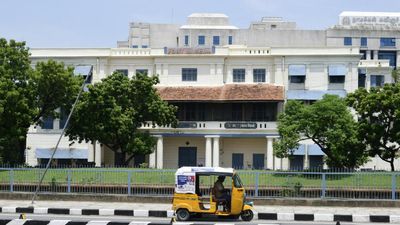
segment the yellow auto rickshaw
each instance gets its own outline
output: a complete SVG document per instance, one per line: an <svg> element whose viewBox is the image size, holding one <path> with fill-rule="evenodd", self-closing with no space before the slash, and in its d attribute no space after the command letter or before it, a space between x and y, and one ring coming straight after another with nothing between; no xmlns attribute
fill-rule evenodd
<svg viewBox="0 0 400 225"><path fill-rule="evenodd" d="M211 215L215 215L221 218L227 218L236 219L240 217L245 221L251 221L254 215L252 202L246 202L245 195L245 190L239 177L233 168L209 167L180 167L175 174L175 190L173 198L173 203L172 210L174 210L177 220L182 221L186 221L192 218L200 217L205 214ZM223 198L221 199L217 198L217 192L222 192L216 188L217 182L223 182L224 190L222 194Z"/></svg>

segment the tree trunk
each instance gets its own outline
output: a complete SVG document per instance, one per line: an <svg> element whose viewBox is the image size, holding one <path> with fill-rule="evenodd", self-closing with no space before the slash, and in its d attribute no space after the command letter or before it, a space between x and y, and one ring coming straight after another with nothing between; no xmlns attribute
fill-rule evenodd
<svg viewBox="0 0 400 225"><path fill-rule="evenodd" d="M394 159L392 158L390 162L391 170L392 172L395 171L394 163Z"/></svg>
<svg viewBox="0 0 400 225"><path fill-rule="evenodd" d="M117 166L127 166L125 158L126 158L126 153L124 152L120 152L116 151L114 155L115 155L114 164Z"/></svg>
<svg viewBox="0 0 400 225"><path fill-rule="evenodd" d="M128 157L129 158L125 160L125 165L128 165L129 163L135 156L133 153L132 155Z"/></svg>

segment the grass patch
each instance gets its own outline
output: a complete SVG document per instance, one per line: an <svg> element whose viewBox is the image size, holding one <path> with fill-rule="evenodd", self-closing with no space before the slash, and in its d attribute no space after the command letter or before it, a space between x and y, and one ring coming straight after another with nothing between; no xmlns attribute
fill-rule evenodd
<svg viewBox="0 0 400 225"><path fill-rule="evenodd" d="M51 184L56 182L58 185L67 184L69 175L71 180L71 184L90 185L125 185L130 181L132 185L173 186L175 183L175 170L134 169L129 168L125 169L117 168L90 168L78 169L50 169L47 173L44 179L44 184ZM283 187L293 185L300 185L304 188L320 188L322 185L322 174L284 172L262 171L248 171L244 170L238 172L245 187L255 187L257 184L259 188L266 187ZM357 172L353 173L346 173L326 174L326 188L355 188L378 189L391 189L392 185L392 173L389 172ZM7 170L0 170L0 183L5 184L9 184L12 176L14 184L37 184L44 169L31 168L33 169L15 169L11 171ZM214 178L200 180L202 186L211 186L214 182ZM397 189L400 188L400 173L393 173L397 175L396 178Z"/></svg>

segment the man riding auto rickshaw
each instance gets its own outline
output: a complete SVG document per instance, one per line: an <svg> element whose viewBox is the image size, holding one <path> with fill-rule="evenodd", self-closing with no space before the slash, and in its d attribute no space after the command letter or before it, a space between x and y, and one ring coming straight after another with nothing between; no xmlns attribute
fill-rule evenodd
<svg viewBox="0 0 400 225"><path fill-rule="evenodd" d="M210 167L183 167L178 169L175 175L175 190L172 209L175 211L177 219L181 221L186 221L193 217L197 217L205 214L212 215L216 215L222 218L239 218L239 216L245 221L249 221L253 219L253 211L252 203L245 202L245 192L238 174L231 168L222 168L218 167L214 168ZM211 179L218 177L210 191L209 185L212 185ZM203 197L202 193L209 195L209 197Z"/></svg>

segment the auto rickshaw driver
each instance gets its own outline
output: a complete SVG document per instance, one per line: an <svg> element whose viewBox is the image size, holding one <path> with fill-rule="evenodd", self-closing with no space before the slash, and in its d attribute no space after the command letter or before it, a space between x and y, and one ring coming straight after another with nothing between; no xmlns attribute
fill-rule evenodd
<svg viewBox="0 0 400 225"><path fill-rule="evenodd" d="M229 191L224 187L223 183L225 180L225 176L218 176L217 180L214 184L213 191L213 193L215 197L217 202L224 203L227 209L227 211L229 211L231 202L230 203L231 196L229 195Z"/></svg>

